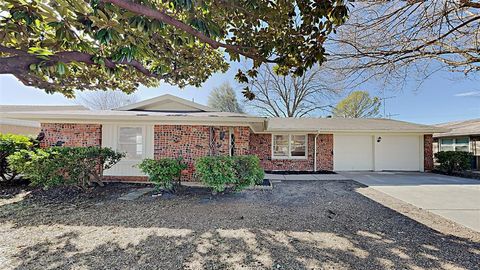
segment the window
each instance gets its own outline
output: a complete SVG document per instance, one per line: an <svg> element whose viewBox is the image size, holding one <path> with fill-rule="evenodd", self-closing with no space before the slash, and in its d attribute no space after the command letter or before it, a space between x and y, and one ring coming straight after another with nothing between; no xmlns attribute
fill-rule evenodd
<svg viewBox="0 0 480 270"><path fill-rule="evenodd" d="M467 137L463 138L450 138L440 139L440 151L458 151L469 152L469 139L470 138Z"/></svg>
<svg viewBox="0 0 480 270"><path fill-rule="evenodd" d="M306 151L307 139L307 135L295 135L284 134L280 135L273 135L272 152L273 158L284 158L299 159L306 158L307 153Z"/></svg>
<svg viewBox="0 0 480 270"><path fill-rule="evenodd" d="M143 157L143 129L140 127L119 127L118 146L118 151L126 153L126 158L131 160L142 159Z"/></svg>
<svg viewBox="0 0 480 270"><path fill-rule="evenodd" d="M230 128L229 131L229 154L230 156L234 156L235 154L235 137L233 128Z"/></svg>

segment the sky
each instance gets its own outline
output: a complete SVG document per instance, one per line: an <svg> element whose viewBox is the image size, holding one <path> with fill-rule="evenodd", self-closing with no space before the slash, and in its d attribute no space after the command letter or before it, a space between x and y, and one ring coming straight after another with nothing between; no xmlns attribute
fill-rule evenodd
<svg viewBox="0 0 480 270"><path fill-rule="evenodd" d="M435 74L422 84L419 88L415 87L400 90L394 89L385 89L384 97L393 97L385 101L385 114L391 114L393 119L425 124L433 124L459 120L464 120L476 118L480 118L480 85L477 80L461 79L452 79L452 73L446 72L441 72ZM233 63L227 72L215 74L199 88L189 87L183 89L163 83L158 88L150 88L140 87L136 95L142 100L168 93L206 105L210 91L224 82L229 82L237 89L238 98L242 100L241 89L235 81L234 76L237 70L244 66L238 63ZM59 94L47 94L39 89L25 86L14 77L10 75L0 75L0 105L48 105L75 104L74 100L68 99ZM358 90L367 90L373 95L381 95L384 90L372 83L358 86ZM340 96L333 100L326 100L325 104L334 104L344 96Z"/></svg>

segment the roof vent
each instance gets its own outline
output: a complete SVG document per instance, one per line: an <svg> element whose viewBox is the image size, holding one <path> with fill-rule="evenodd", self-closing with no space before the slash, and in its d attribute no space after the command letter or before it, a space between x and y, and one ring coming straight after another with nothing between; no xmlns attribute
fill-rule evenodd
<svg viewBox="0 0 480 270"><path fill-rule="evenodd" d="M136 114L136 116L147 116L150 114L143 113L140 113Z"/></svg>

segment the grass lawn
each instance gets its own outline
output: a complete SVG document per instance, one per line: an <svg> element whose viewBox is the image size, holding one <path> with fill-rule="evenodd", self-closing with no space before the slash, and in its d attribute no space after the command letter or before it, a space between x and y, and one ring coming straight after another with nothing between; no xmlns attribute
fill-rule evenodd
<svg viewBox="0 0 480 270"><path fill-rule="evenodd" d="M132 185L111 184L87 193L66 190L33 191L29 194L15 189L1 190L0 205L0 269L253 269L478 269L480 262L480 235L476 233L418 209L411 208L351 181L323 182L319 181L274 183L274 189L267 191L256 190L213 197L204 189L188 189L175 196L143 197L134 201L119 201L118 197L132 189ZM359 193L365 188L371 196L399 207L405 215L391 209ZM435 230L415 220L426 218Z"/></svg>

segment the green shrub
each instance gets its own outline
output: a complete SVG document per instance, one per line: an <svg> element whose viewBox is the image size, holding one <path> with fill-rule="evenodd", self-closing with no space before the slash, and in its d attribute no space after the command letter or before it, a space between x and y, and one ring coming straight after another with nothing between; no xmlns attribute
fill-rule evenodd
<svg viewBox="0 0 480 270"><path fill-rule="evenodd" d="M442 151L435 154L435 157L440 165L437 168L441 170L450 173L457 171L463 171L471 169L473 155L468 152L446 151Z"/></svg>
<svg viewBox="0 0 480 270"><path fill-rule="evenodd" d="M197 175L200 179L202 183L211 188L217 192L223 192L228 184L232 184L236 182L236 173L234 169L234 163L232 157L217 156L213 157L209 156L207 157L201 157L196 160L195 169Z"/></svg>
<svg viewBox="0 0 480 270"><path fill-rule="evenodd" d="M186 165L182 161L181 159L163 158L158 160L150 159L144 159L138 166L142 172L146 174L149 178L149 180L155 184L157 188L162 188L168 190L174 191L174 184L175 180L178 181L178 185L180 184L181 176L181 171L186 169Z"/></svg>
<svg viewBox="0 0 480 270"><path fill-rule="evenodd" d="M46 149L26 150L22 150L12 155L7 158L9 164L12 169L20 173L30 180L32 185L37 186L50 187L60 185L71 185L84 188L94 182L96 182L101 185L101 175L103 171L110 168L123 158L124 154L115 151L109 148L93 147L53 147Z"/></svg>
<svg viewBox="0 0 480 270"><path fill-rule="evenodd" d="M264 177L264 171L260 165L260 161L258 157L253 155L249 155L245 156L233 156L234 163L234 167L236 174L236 181L235 185L237 190L241 190L249 186L256 184L262 184Z"/></svg>
<svg viewBox="0 0 480 270"><path fill-rule="evenodd" d="M8 165L7 161L7 157L23 149L29 149L33 147L34 143L33 139L26 136L21 135L9 134L0 134L0 176L3 181L13 180L18 174L17 172L11 169Z"/></svg>
<svg viewBox="0 0 480 270"><path fill-rule="evenodd" d="M258 157L254 156L235 156L233 157L219 156L213 157L202 157L197 160L195 166L197 176L200 178L201 182L212 189L217 192L223 192L227 186L231 186L238 191L255 184L263 181L264 172L260 165Z"/></svg>

